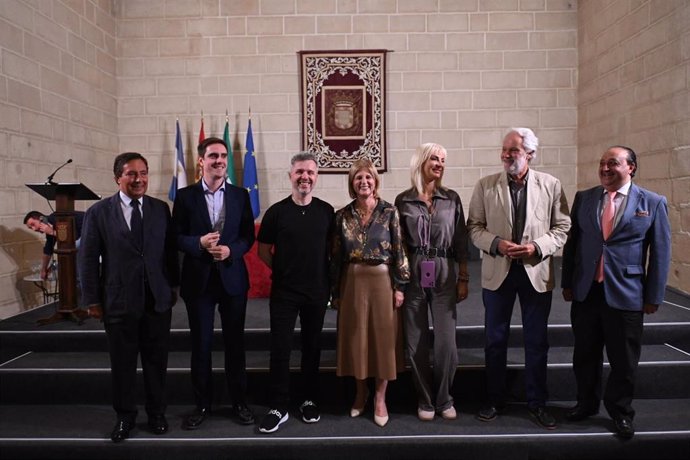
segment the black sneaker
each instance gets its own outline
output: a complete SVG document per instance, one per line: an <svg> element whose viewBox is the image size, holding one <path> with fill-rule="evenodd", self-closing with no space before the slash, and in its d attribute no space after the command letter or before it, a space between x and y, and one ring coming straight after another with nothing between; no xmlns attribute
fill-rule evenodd
<svg viewBox="0 0 690 460"><path fill-rule="evenodd" d="M278 430L279 426L288 420L289 416L288 411L283 415L279 410L275 409L271 409L263 419L258 430L262 433L272 433Z"/></svg>
<svg viewBox="0 0 690 460"><path fill-rule="evenodd" d="M320 414L318 408L314 402L310 400L305 400L300 407L300 411L302 414L302 418L305 423L317 423L320 419Z"/></svg>

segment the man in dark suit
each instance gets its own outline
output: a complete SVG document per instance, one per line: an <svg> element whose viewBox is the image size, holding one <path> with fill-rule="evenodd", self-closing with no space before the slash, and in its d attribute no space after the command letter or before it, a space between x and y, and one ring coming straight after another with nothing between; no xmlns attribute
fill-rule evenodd
<svg viewBox="0 0 690 460"><path fill-rule="evenodd" d="M197 408L184 420L183 428L191 430L199 428L210 413L213 396L211 356L215 309L217 304L222 326L222 331L225 348L225 370L233 405L233 412L241 424L254 424L254 416L247 405L246 394L247 383L244 341L244 325L249 285L247 269L243 257L255 240L253 216L247 191L226 182L228 155L225 141L211 136L198 145L198 160L203 175L200 181L178 191L173 209L173 220L177 234L178 248L184 252L181 293L186 305L192 340L191 374Z"/></svg>
<svg viewBox="0 0 690 460"><path fill-rule="evenodd" d="M148 182L148 163L140 153L129 152L116 156L113 169L115 180L119 187L118 193L93 205L86 211L79 254L82 277L83 300L91 316L103 319L108 340L111 363L114 406L117 416L117 423L111 434L112 442L119 442L129 437L137 415L135 386L137 371L137 356L140 352L146 391L146 409L149 427L154 434L167 433L165 390L171 319L171 308L178 298L175 291L179 279L177 255L169 208L165 202L145 195Z"/></svg>
<svg viewBox="0 0 690 460"><path fill-rule="evenodd" d="M571 321L575 339L573 366L577 383L577 405L568 412L566 418L571 421L579 421L598 413L601 399L603 351L605 345L611 369L603 396L604 406L614 421L617 434L626 440L634 435L633 419L635 412L632 406L636 370L639 362L643 327L643 314L654 314L663 300L670 263L671 239L666 198L631 183L637 169L636 154L631 148L613 145L604 153L599 164L600 186L576 193L572 213L572 227L564 249L562 286L564 299L571 302Z"/></svg>

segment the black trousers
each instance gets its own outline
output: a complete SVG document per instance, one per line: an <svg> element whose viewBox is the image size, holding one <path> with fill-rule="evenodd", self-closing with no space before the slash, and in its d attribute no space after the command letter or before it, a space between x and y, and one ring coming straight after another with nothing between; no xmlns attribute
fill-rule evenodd
<svg viewBox="0 0 690 460"><path fill-rule="evenodd" d="M137 365L138 357L140 353L144 379L146 400L145 407L148 416L163 415L166 409L165 387L170 339L171 309L161 313L153 311L150 305L142 312L134 313L112 320L106 320L105 326L110 353L113 396L113 405L119 420L134 422L137 416L136 395Z"/></svg>
<svg viewBox="0 0 690 460"><path fill-rule="evenodd" d="M318 383L321 348L321 335L326 307L325 305L301 304L287 302L281 303L271 299L270 306L270 322L271 334L270 357L270 377L269 398L271 406L283 412L287 411L290 398L290 358L292 346L292 341L297 316L299 315L301 327L301 372L303 381L301 386L304 399L309 399L316 402L318 398Z"/></svg>
<svg viewBox="0 0 690 460"><path fill-rule="evenodd" d="M614 309L606 303L603 284L594 282L586 299L582 302L572 302L571 319L575 342L573 357L573 367L577 384L577 403L588 409L598 410L602 395L603 350L605 346L610 367L610 371L603 395L604 406L611 417L615 419L625 416L633 418L635 414L632 404L637 369L641 351L641 341L643 329L643 312Z"/></svg>

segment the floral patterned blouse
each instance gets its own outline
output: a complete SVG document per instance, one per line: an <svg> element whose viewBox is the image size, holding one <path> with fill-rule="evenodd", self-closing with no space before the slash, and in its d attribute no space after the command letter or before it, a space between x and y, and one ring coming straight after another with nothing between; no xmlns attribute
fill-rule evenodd
<svg viewBox="0 0 690 460"><path fill-rule="evenodd" d="M367 224L363 227L354 201L336 212L335 219L335 227L331 250L331 261L332 291L333 299L339 298L340 278L345 264L352 263L361 263L374 265L385 264L390 266L391 281L393 289L403 291L410 278L409 264L403 248L399 213L393 205L380 198Z"/></svg>

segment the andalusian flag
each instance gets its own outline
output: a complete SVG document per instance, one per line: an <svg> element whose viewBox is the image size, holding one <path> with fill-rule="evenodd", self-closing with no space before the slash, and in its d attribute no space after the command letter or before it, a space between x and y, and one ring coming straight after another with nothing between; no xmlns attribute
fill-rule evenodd
<svg viewBox="0 0 690 460"><path fill-rule="evenodd" d="M228 152L227 180L230 184L237 185L237 183L234 165L234 160L229 132L229 124L228 115L226 109L226 120L224 132L223 139L226 144Z"/></svg>

